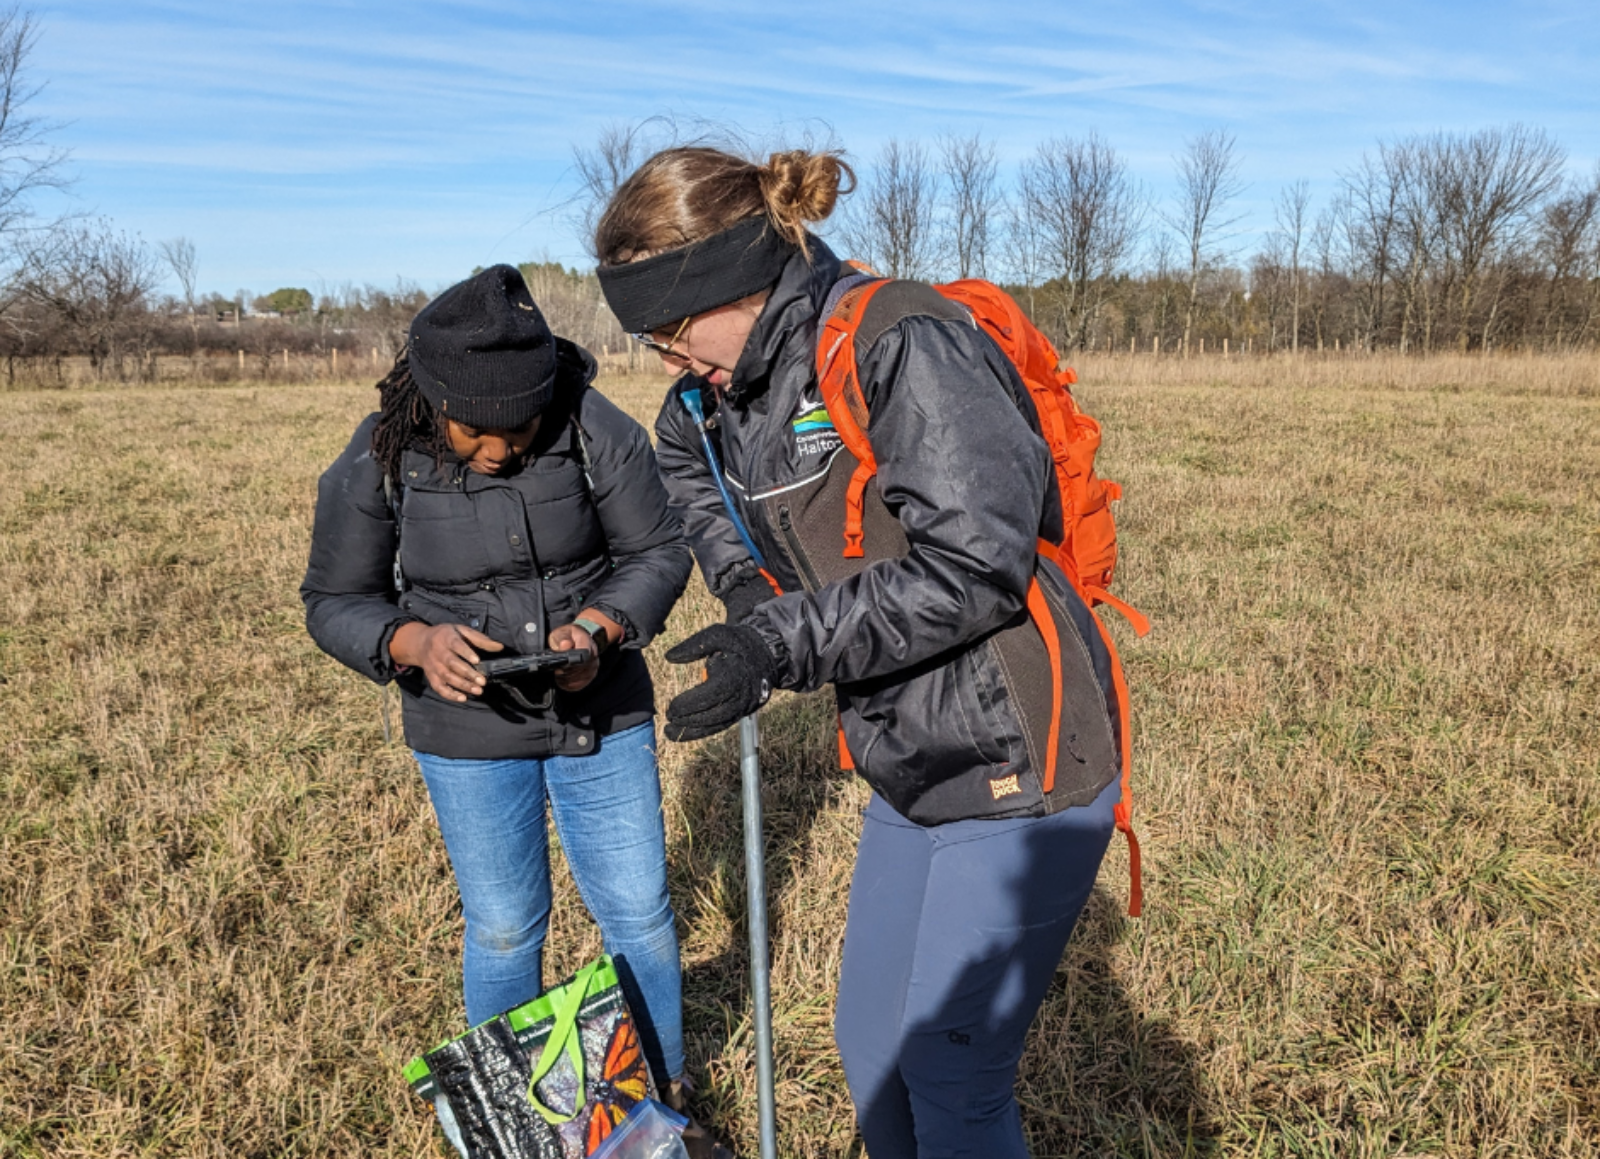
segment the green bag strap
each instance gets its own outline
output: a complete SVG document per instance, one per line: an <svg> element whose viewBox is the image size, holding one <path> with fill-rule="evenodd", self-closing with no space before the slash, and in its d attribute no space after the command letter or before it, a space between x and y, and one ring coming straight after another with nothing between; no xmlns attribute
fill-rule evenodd
<svg viewBox="0 0 1600 1159"><path fill-rule="evenodd" d="M577 1031L576 1022L579 1011L588 993L593 978L603 959L597 959L579 972L569 984L552 996L555 1021L538 1061L532 1070L526 1092L529 1103L549 1124L556 1125L572 1121L582 1109L586 1100L584 1066L581 1036ZM545 1106L537 1096L535 1087L555 1065L564 1048L577 1071L577 1092L573 1112L564 1115Z"/></svg>

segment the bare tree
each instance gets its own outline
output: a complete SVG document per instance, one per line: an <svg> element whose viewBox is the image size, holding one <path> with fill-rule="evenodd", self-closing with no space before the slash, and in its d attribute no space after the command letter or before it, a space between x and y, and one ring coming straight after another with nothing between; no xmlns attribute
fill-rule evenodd
<svg viewBox="0 0 1600 1159"><path fill-rule="evenodd" d="M619 349L625 340L620 327L607 306L596 275L565 267L560 262L546 261L521 263L520 269L532 295L554 331L597 353L604 349Z"/></svg>
<svg viewBox="0 0 1600 1159"><path fill-rule="evenodd" d="M1005 225L1002 241L1002 251L1008 279L1023 290L1027 298L1029 318L1037 318L1037 292L1043 278L1044 257L1041 225L1034 214L1033 207L1027 198L1016 197L1009 200L1004 217Z"/></svg>
<svg viewBox="0 0 1600 1159"><path fill-rule="evenodd" d="M594 146L589 148L573 147L573 158L579 181L579 218L585 246L592 247L595 228L611 197L621 185L655 149L652 138L664 123L658 118L636 124L613 124L602 130Z"/></svg>
<svg viewBox="0 0 1600 1159"><path fill-rule="evenodd" d="M854 255L890 278L920 279L932 276L938 263L936 224L937 198L937 175L922 144L891 139L881 148L864 189L852 203L841 233Z"/></svg>
<svg viewBox="0 0 1600 1159"><path fill-rule="evenodd" d="M1600 276L1600 168L1587 188L1573 182L1564 194L1544 207L1537 228L1536 254L1547 279L1542 327L1546 345L1557 349L1582 340L1593 316L1596 283Z"/></svg>
<svg viewBox="0 0 1600 1159"><path fill-rule="evenodd" d="M393 360L404 347L411 321L430 296L414 283L398 278L391 287L344 285L331 293L325 290L318 295L315 323L321 331L316 338L319 349L327 345L331 328L335 341L341 336L349 337L360 347L376 349L384 360ZM303 326L306 316L298 315Z"/></svg>
<svg viewBox="0 0 1600 1159"><path fill-rule="evenodd" d="M1198 301L1201 274L1207 260L1206 245L1215 245L1218 237L1238 222L1239 216L1229 216L1229 204L1243 192L1244 185L1239 175L1241 161L1235 153L1235 141L1232 135L1220 130L1211 130L1188 140L1184 152L1176 158L1178 181L1178 200L1169 221L1187 246L1189 257L1188 299L1186 307L1182 346L1186 355L1189 351Z"/></svg>
<svg viewBox="0 0 1600 1159"><path fill-rule="evenodd" d="M191 240L186 238L176 238L159 242L159 249L163 259L179 284L188 315L193 347L198 347L198 321L195 308L195 296L197 276L196 248Z"/></svg>
<svg viewBox="0 0 1600 1159"><path fill-rule="evenodd" d="M993 225L1004 202L997 180L998 169L994 144L983 140L979 133L968 137L948 136L940 140L940 159L948 201L948 221L951 238L948 248L954 258L957 276L962 278L987 276L987 268L994 230Z"/></svg>
<svg viewBox="0 0 1600 1159"><path fill-rule="evenodd" d="M1056 279L1061 337L1065 346L1083 349L1091 340L1092 329L1106 301L1114 278L1133 251L1141 226L1139 195L1125 164L1110 145L1093 132L1087 138L1055 138L1043 143L1022 170L1020 197L1029 204L1032 217L1038 222Z"/></svg>
<svg viewBox="0 0 1600 1159"><path fill-rule="evenodd" d="M1386 317L1387 297L1397 258L1402 213L1401 200L1409 170L1405 152L1385 145L1375 158L1365 155L1358 166L1342 176L1342 187L1333 204L1333 217L1342 263L1355 288L1353 303L1360 347L1373 350ZM1416 236L1410 250L1413 255L1426 244Z"/></svg>
<svg viewBox="0 0 1600 1159"><path fill-rule="evenodd" d="M1440 244L1435 169L1418 140L1413 139L1379 147L1383 179L1383 208L1393 249L1391 257L1404 272L1401 293L1403 307L1399 324L1399 350L1408 354L1419 334L1422 353L1431 352L1438 320L1436 284Z"/></svg>
<svg viewBox="0 0 1600 1159"><path fill-rule="evenodd" d="M48 135L57 126L28 112L28 107L43 89L29 82L26 67L38 40L38 28L31 11L15 5L0 10L0 236L24 227L33 217L32 196L43 189L61 188L68 183L64 168L67 153L49 143Z"/></svg>
<svg viewBox="0 0 1600 1159"><path fill-rule="evenodd" d="M1278 232L1289 268L1291 308L1290 333L1290 348L1292 353L1298 353L1302 283L1301 271L1304 240L1309 224L1310 191L1308 181L1301 179L1284 188L1280 193L1275 210Z"/></svg>
<svg viewBox="0 0 1600 1159"><path fill-rule="evenodd" d="M1523 244L1539 205L1560 187L1566 152L1541 130L1519 125L1481 130L1464 136L1438 135L1425 142L1445 257L1452 265L1458 348L1466 352L1470 345L1488 264ZM1494 322L1497 300L1493 300L1476 328L1480 345L1487 343Z"/></svg>
<svg viewBox="0 0 1600 1159"><path fill-rule="evenodd" d="M1325 348L1327 319L1334 275L1334 252L1337 227L1335 209L1331 205L1319 213L1310 236L1310 250L1317 264L1317 280L1312 302L1312 308L1317 350L1321 352Z"/></svg>
<svg viewBox="0 0 1600 1159"><path fill-rule="evenodd" d="M1156 291L1151 326L1151 336L1158 342L1167 332L1175 306L1174 298L1175 268L1174 242L1171 236L1164 232L1157 232L1149 255L1150 273L1146 276L1154 280Z"/></svg>
<svg viewBox="0 0 1600 1159"><path fill-rule="evenodd" d="M86 353L96 374L108 368L120 380L127 347L137 340L136 326L145 314L148 297L158 281L158 264L140 238L116 231L108 221L67 222L25 248L14 284L20 297L58 318L76 348Z"/></svg>
<svg viewBox="0 0 1600 1159"><path fill-rule="evenodd" d="M1267 350L1272 351L1278 348L1286 298L1291 297L1293 277L1289 255L1290 244L1284 233L1272 232L1267 235L1265 247L1250 260L1248 288L1242 296L1246 315L1252 317L1258 313L1265 313L1267 327ZM1247 332L1254 327L1247 325L1240 328Z"/></svg>

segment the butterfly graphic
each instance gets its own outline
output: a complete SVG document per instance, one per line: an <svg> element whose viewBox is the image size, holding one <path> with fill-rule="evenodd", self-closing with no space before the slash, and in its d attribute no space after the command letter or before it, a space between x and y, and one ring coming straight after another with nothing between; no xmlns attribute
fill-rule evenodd
<svg viewBox="0 0 1600 1159"><path fill-rule="evenodd" d="M648 1077L638 1034L631 1017L622 1016L613 1031L600 1079L590 1088L591 1113L588 1123L585 1155L593 1154L625 1117L630 1108L648 1096Z"/></svg>

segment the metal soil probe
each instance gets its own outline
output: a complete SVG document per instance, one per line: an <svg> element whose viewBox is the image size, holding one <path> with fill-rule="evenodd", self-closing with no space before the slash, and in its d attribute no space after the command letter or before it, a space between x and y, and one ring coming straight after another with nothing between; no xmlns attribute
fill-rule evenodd
<svg viewBox="0 0 1600 1159"><path fill-rule="evenodd" d="M760 1159L777 1159L776 1123L767 913L757 720L753 714L739 721L742 793L748 900L752 998L756 1042L760 1140Z"/></svg>

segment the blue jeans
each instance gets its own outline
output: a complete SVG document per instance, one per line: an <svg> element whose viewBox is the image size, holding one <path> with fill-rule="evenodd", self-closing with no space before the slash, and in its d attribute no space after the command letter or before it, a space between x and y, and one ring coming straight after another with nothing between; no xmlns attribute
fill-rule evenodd
<svg viewBox="0 0 1600 1159"><path fill-rule="evenodd" d="M537 996L542 990L542 952L551 906L546 801L580 896L598 924L638 1023L646 1056L663 1082L683 1075L681 972L675 923L668 893L665 840L653 721L604 737L591 756L467 761L416 752L461 894L466 926L463 965L466 1015L473 1026Z"/></svg>
<svg viewBox="0 0 1600 1159"><path fill-rule="evenodd" d="M1028 1029L1044 997L1079 914L1088 898L1111 834L1121 786L1114 780L1093 803L1044 817L1006 820L966 820L926 828L907 821L874 793L866 812L851 889L834 1031L862 1135L872 1159L1026 1159L1027 1153L1013 1086Z"/></svg>

